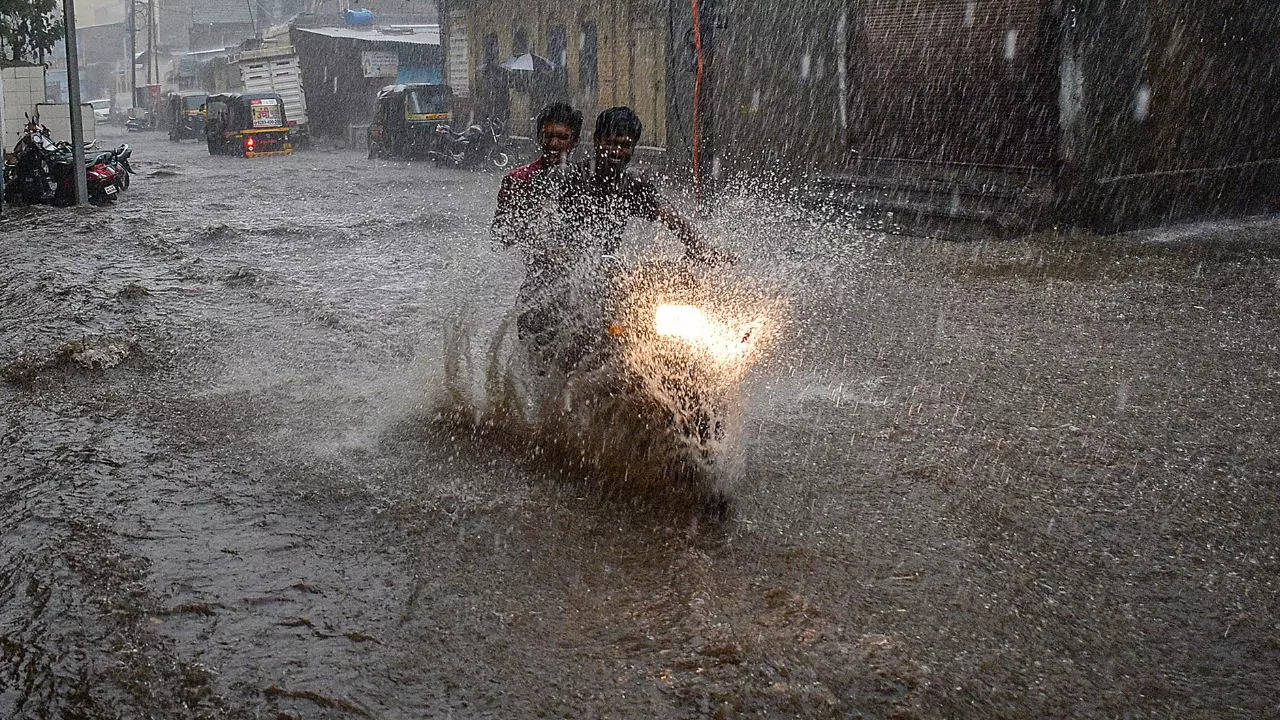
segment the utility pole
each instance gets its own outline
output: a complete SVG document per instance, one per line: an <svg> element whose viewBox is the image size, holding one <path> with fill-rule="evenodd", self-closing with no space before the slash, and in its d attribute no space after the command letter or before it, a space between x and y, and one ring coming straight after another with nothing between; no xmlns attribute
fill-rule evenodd
<svg viewBox="0 0 1280 720"><path fill-rule="evenodd" d="M155 75L155 81L157 84L162 82L163 78L160 76L158 59L155 54L156 49L154 39L158 34L158 22L153 12L151 18L150 30L153 36L152 49L150 62L154 69ZM153 6L156 0L150 0Z"/></svg>
<svg viewBox="0 0 1280 720"><path fill-rule="evenodd" d="M148 60L147 69L147 81L148 87L154 83L152 70L154 53L154 33L153 29L154 15L154 0L148 0L147 5L147 56Z"/></svg>
<svg viewBox="0 0 1280 720"><path fill-rule="evenodd" d="M74 0L64 0L65 41L67 68L69 114L73 155L73 175L76 203L80 205L88 205L87 179L85 166L83 120L81 114L77 38L74 10Z"/></svg>
<svg viewBox="0 0 1280 720"><path fill-rule="evenodd" d="M128 36L128 69L130 81L130 96L128 109L132 109L137 104L136 45L136 24L134 0L124 0L127 7L126 13Z"/></svg>
<svg viewBox="0 0 1280 720"><path fill-rule="evenodd" d="M251 0L245 0L249 15L252 31L256 38L258 34L256 20L251 2Z"/></svg>

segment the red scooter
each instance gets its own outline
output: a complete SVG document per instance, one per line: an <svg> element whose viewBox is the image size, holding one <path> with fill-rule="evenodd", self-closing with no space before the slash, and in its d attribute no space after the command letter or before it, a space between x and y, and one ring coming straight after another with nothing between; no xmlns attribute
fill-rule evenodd
<svg viewBox="0 0 1280 720"><path fill-rule="evenodd" d="M89 197L91 202L112 202L130 185L129 176L133 172L128 160L132 149L125 143L114 150L101 153L87 161L86 167ZM72 178L68 175L66 182L73 182ZM74 194L74 186L70 191Z"/></svg>

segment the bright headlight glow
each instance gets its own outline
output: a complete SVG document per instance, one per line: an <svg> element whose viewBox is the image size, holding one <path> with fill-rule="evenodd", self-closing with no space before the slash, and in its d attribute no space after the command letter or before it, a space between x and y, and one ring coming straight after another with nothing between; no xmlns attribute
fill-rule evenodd
<svg viewBox="0 0 1280 720"><path fill-rule="evenodd" d="M753 348L759 321L737 329L709 317L700 309L692 305L660 304L655 310L655 330L659 335L678 339L690 345L703 349L720 362L733 362L749 354Z"/></svg>

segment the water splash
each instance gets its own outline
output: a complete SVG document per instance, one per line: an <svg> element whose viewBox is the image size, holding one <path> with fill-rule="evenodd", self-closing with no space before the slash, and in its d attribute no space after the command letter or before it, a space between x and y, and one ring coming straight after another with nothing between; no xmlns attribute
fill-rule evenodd
<svg viewBox="0 0 1280 720"><path fill-rule="evenodd" d="M544 470L565 472L608 495L643 496L652 499L714 498L726 492L742 471L743 448L741 383L757 359L765 353L783 314L777 299L719 273L702 273L696 279L669 272L670 263L641 262L617 283L623 302L603 318L589 305L590 288L574 285L568 320L547 345L535 346L517 330L521 306L509 312L492 332L479 363L474 352L475 339L480 335L469 312L458 312L445 333L442 382L438 400L441 419L467 427L476 435L506 446ZM676 336L656 323L672 307L695 310L707 333L714 323L716 336L712 345ZM737 343L730 353L723 345Z"/></svg>

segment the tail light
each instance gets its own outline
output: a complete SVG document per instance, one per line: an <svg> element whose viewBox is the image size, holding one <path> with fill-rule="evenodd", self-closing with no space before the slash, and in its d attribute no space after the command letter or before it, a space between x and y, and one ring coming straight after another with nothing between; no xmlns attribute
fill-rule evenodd
<svg viewBox="0 0 1280 720"><path fill-rule="evenodd" d="M246 139L245 145L248 149L252 150L255 146L255 140L252 136Z"/></svg>

